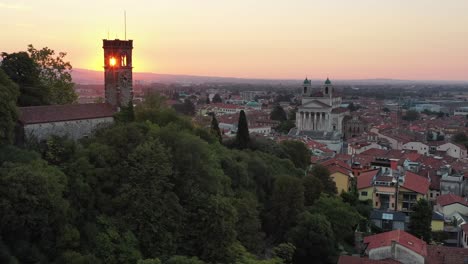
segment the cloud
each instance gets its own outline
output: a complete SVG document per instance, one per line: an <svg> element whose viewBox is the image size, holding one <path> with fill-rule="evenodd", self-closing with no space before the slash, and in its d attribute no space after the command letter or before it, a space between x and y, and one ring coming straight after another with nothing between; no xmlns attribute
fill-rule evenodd
<svg viewBox="0 0 468 264"><path fill-rule="evenodd" d="M21 3L8 3L0 2L0 9L13 9L20 10L29 9L30 7L25 5Z"/></svg>

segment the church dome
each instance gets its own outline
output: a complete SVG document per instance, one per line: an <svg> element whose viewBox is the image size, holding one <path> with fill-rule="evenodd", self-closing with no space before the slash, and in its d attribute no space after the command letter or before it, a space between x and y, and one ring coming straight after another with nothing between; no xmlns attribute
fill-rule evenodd
<svg viewBox="0 0 468 264"><path fill-rule="evenodd" d="M261 105L257 102L253 101L249 101L246 105L248 107L258 107Z"/></svg>
<svg viewBox="0 0 468 264"><path fill-rule="evenodd" d="M308 85L312 83L310 82L312 81L308 80L307 76L303 83L304 85Z"/></svg>
<svg viewBox="0 0 468 264"><path fill-rule="evenodd" d="M326 85L331 85L331 82L328 77L325 82Z"/></svg>

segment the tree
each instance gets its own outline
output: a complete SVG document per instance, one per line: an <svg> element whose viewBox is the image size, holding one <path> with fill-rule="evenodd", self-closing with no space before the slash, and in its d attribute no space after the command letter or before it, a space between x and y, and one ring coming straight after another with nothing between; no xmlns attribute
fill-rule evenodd
<svg viewBox="0 0 468 264"><path fill-rule="evenodd" d="M189 99L185 99L184 102L185 103L173 105L174 109L178 112L185 115L192 116L195 114L195 106L191 100Z"/></svg>
<svg viewBox="0 0 468 264"><path fill-rule="evenodd" d="M296 251L296 247L291 243L282 243L275 247L274 247L272 251L274 256L279 258L283 260L284 264L292 264L295 251Z"/></svg>
<svg viewBox="0 0 468 264"><path fill-rule="evenodd" d="M148 140L140 145L129 155L128 162L128 167L124 170L128 173L128 177L121 188L119 200L126 201L122 205L125 212L123 215L123 220L128 223L131 229L141 244L142 251L145 256L156 257L162 255L167 255L174 254L176 249L176 241L179 237L178 227L181 226L182 210L177 197L173 191L173 184L170 183L170 176L172 172L169 153L165 149L157 140Z"/></svg>
<svg viewBox="0 0 468 264"><path fill-rule="evenodd" d="M310 175L305 176L302 180L304 188L304 205L307 206L312 206L314 203L320 196L323 190L323 185L321 181L316 177L312 175L308 174Z"/></svg>
<svg viewBox="0 0 468 264"><path fill-rule="evenodd" d="M337 190L335 182L331 179L330 174L330 173L327 168L319 164L312 167L310 174L314 176L319 179L322 183L324 192L332 195L337 194Z"/></svg>
<svg viewBox="0 0 468 264"><path fill-rule="evenodd" d="M419 119L419 113L417 111L413 110L408 110L410 111L407 111L405 115L401 118L404 120L409 121L414 121Z"/></svg>
<svg viewBox="0 0 468 264"><path fill-rule="evenodd" d="M9 78L19 86L20 92L18 99L18 106L32 106L49 104L50 91L48 87L44 86L40 78L40 72L38 67L34 60L29 55L27 52L20 52L8 54L4 52L2 54L2 59L1 68Z"/></svg>
<svg viewBox="0 0 468 264"><path fill-rule="evenodd" d="M130 100L126 106L121 107L119 112L115 115L116 120L120 122L126 123L135 121L135 115L133 102Z"/></svg>
<svg viewBox="0 0 468 264"><path fill-rule="evenodd" d="M248 126L246 115L243 109L242 111L241 109L239 117L235 144L239 149L243 149L248 148L250 141L249 131Z"/></svg>
<svg viewBox="0 0 468 264"><path fill-rule="evenodd" d="M35 160L25 164L4 163L0 170L0 197L2 197L0 204L0 230L1 238L8 247L12 255L17 257L20 263L27 263L50 262L46 260L52 256L56 246L56 240L64 223L68 205L67 201L63 198L66 182L66 177L58 168L48 166L43 160Z"/></svg>
<svg viewBox="0 0 468 264"><path fill-rule="evenodd" d="M300 264L305 263L335 263L329 257L336 255L336 248L334 232L332 230L332 226L326 216L317 213L313 214L304 211L299 217L298 224L292 229L288 235L289 240L296 246L294 257L294 263Z"/></svg>
<svg viewBox="0 0 468 264"><path fill-rule="evenodd" d="M355 106L357 105L354 105L354 103L350 103L348 106L348 110L349 108L350 112L353 112L359 109L360 107L359 105Z"/></svg>
<svg viewBox="0 0 468 264"><path fill-rule="evenodd" d="M19 90L16 84L10 80L0 67L0 145L13 143L14 135L14 131L16 123L18 116L18 111L16 106L16 102L19 95Z"/></svg>
<svg viewBox="0 0 468 264"><path fill-rule="evenodd" d="M253 253L257 253L261 252L263 241L265 234L261 230L261 223L258 209L260 205L259 204L255 195L249 192L241 192L239 196L233 200L233 204L236 209L237 213L236 230L237 234L237 238L246 249Z"/></svg>
<svg viewBox="0 0 468 264"><path fill-rule="evenodd" d="M269 233L272 234L275 241L284 241L286 237L287 232L297 223L297 219L300 213L303 212L304 206L304 188L300 179L292 176L284 176L276 179L271 200L271 206L268 214L267 225L269 228Z"/></svg>
<svg viewBox="0 0 468 264"><path fill-rule="evenodd" d="M295 127L295 122L292 120L284 120L286 121L282 121L275 129L276 131L287 134L291 129Z"/></svg>
<svg viewBox="0 0 468 264"><path fill-rule="evenodd" d="M223 102L221 96L219 94L215 94L212 100L212 103L221 103Z"/></svg>
<svg viewBox="0 0 468 264"><path fill-rule="evenodd" d="M468 138L466 134L462 132L460 133L455 134L452 138L452 140L454 143L458 143L463 144L467 142L468 140Z"/></svg>
<svg viewBox="0 0 468 264"><path fill-rule="evenodd" d="M390 109L387 107L385 107L381 110L386 113L390 112Z"/></svg>
<svg viewBox="0 0 468 264"><path fill-rule="evenodd" d="M64 61L64 59L67 53L63 52L59 52L58 56L55 56L55 51L47 47L37 50L31 43L28 47L28 51L31 57L39 68L41 82L50 89L50 93L49 102L52 104L68 104L76 102L79 96L75 93L71 75L72 67L70 62Z"/></svg>
<svg viewBox="0 0 468 264"><path fill-rule="evenodd" d="M222 136L217 119L216 118L215 114L212 114L211 128L210 129L212 134L218 139L221 144L222 142Z"/></svg>
<svg viewBox="0 0 468 264"><path fill-rule="evenodd" d="M210 99L208 95L206 98L206 104L210 104Z"/></svg>
<svg viewBox="0 0 468 264"><path fill-rule="evenodd" d="M431 231L432 211L431 207L429 203L426 199L419 199L417 203L411 208L414 211L410 215L409 232L419 238L421 238L428 243L432 242L431 241Z"/></svg>
<svg viewBox="0 0 468 264"><path fill-rule="evenodd" d="M271 113L270 114L270 119L272 120L283 121L287 119L287 115L283 108L280 105L276 105L273 109Z"/></svg>
<svg viewBox="0 0 468 264"><path fill-rule="evenodd" d="M281 146L288 155L289 157L296 167L300 168L305 169L309 166L311 157L310 151L304 143L296 140L285 140L280 143Z"/></svg>
<svg viewBox="0 0 468 264"><path fill-rule="evenodd" d="M335 196L330 196L326 194L322 194L320 198L316 200L314 204L310 210L311 213L317 213L325 215L330 223L337 242L340 243L347 243L352 245L354 241L354 231L360 222L362 218L359 214L354 207L349 204L343 202L339 197ZM347 221L343 221L344 218Z"/></svg>

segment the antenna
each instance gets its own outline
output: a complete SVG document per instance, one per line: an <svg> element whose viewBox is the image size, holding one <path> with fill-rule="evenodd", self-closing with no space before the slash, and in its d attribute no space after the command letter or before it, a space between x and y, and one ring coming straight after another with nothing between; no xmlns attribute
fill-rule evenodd
<svg viewBox="0 0 468 264"><path fill-rule="evenodd" d="M110 39L110 31L108 27L107 34L107 39Z"/></svg>
<svg viewBox="0 0 468 264"><path fill-rule="evenodd" d="M126 35L126 11L124 11L124 39L127 40Z"/></svg>

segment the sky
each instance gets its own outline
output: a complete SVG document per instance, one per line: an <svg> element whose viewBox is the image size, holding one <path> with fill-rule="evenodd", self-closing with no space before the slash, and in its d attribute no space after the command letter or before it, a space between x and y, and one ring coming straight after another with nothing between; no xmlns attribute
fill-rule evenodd
<svg viewBox="0 0 468 264"><path fill-rule="evenodd" d="M46 47L67 52L67 58L75 68L102 70L103 61L102 38L124 39L124 9L127 14L127 38L134 40L133 63L134 71L173 74L253 78L297 79L305 77L323 79L328 76L332 79L361 79L384 78L420 80L468 80L468 0L221 0L68 0L0 0L0 51L11 52L25 50L28 44L32 44L37 48Z"/></svg>

